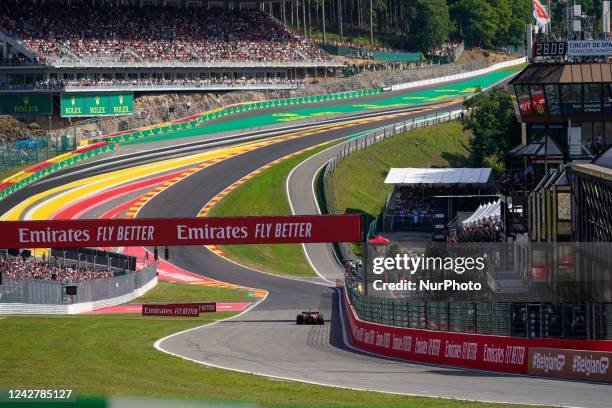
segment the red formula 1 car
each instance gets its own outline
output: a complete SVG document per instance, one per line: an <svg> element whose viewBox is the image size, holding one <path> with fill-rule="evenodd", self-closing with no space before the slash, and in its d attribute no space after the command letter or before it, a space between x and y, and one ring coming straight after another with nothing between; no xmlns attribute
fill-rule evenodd
<svg viewBox="0 0 612 408"><path fill-rule="evenodd" d="M296 320L296 325L323 325L325 322L323 315L319 312L311 309L310 310L301 312L303 313L297 315Z"/></svg>

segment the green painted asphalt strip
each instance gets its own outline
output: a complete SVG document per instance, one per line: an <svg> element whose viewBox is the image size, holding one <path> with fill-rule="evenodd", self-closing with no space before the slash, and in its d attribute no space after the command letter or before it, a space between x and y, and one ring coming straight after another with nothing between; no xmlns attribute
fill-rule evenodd
<svg viewBox="0 0 612 408"><path fill-rule="evenodd" d="M351 102L345 101L341 104L303 108L289 112L281 112L269 113L216 123L206 124L196 127L171 133L147 137L122 144L131 144L164 140L174 138L190 137L252 128L269 125L313 118L323 116L387 108L412 106L427 103L432 103L459 97L468 96L476 92L479 88L484 89L514 74L514 72L502 71L495 71L488 74L456 83L421 91L405 93L376 101L361 103L357 99Z"/></svg>

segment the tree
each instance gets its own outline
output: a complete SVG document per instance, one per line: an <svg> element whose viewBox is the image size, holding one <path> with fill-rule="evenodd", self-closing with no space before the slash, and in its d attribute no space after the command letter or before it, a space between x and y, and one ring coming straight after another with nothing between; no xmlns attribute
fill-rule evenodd
<svg viewBox="0 0 612 408"><path fill-rule="evenodd" d="M495 22L496 28L493 40L494 44L499 45L508 45L508 39L509 29L512 19L512 8L511 3L506 0L489 0L495 14Z"/></svg>
<svg viewBox="0 0 612 408"><path fill-rule="evenodd" d="M463 119L463 126L465 130L470 130L473 134L470 144L471 155L476 165L482 166L487 158L492 157L501 160L510 147L511 143L518 131L518 125L509 91L501 87L492 89L490 93L479 93L464 104L469 113Z"/></svg>
<svg viewBox="0 0 612 408"><path fill-rule="evenodd" d="M415 3L415 11L412 19L411 26L413 27L412 34L413 43L415 48L425 53L430 52L437 48L448 40L451 23L447 4L445 0L417 0Z"/></svg>
<svg viewBox="0 0 612 408"><path fill-rule="evenodd" d="M494 38L497 31L496 14L494 9L487 0L460 0L451 7L451 15L458 26L465 41L470 44L479 46L490 47L493 43Z"/></svg>
<svg viewBox="0 0 612 408"><path fill-rule="evenodd" d="M505 41L506 45L510 45L519 46L523 45L525 34L525 25L532 20L532 6L531 0L516 0L512 2L512 14Z"/></svg>

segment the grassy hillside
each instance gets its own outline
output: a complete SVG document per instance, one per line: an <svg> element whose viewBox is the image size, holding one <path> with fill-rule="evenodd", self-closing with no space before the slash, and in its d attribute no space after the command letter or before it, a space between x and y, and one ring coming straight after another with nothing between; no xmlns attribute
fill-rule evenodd
<svg viewBox="0 0 612 408"><path fill-rule="evenodd" d="M352 154L342 162L334 174L334 186L338 212L342 213L349 212L364 212L374 217L378 214L385 201L387 194L393 189L393 185L385 185L384 180L389 169L393 167L470 167L468 147L470 134L463 131L460 121L453 121L443 124L414 130L384 141Z"/></svg>

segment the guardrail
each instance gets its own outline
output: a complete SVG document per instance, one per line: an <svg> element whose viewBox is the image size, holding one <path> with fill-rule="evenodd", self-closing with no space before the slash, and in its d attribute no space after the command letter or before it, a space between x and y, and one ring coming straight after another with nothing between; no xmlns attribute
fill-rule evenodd
<svg viewBox="0 0 612 408"><path fill-rule="evenodd" d="M524 57L517 59L503 62L484 68L472 71L463 72L456 74L434 78L398 84L390 86L388 89L393 91L413 88L446 82L455 81L474 77L482 75L504 68L519 65L527 61L528 60Z"/></svg>

